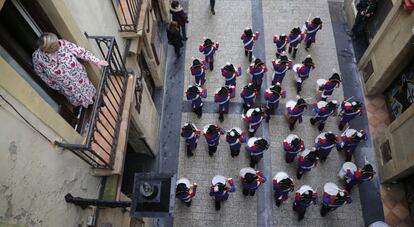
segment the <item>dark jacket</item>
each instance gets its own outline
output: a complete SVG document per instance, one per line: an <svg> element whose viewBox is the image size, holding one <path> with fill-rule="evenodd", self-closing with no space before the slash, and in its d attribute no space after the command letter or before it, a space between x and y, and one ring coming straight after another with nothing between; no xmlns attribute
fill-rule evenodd
<svg viewBox="0 0 414 227"><path fill-rule="evenodd" d="M181 6L180 6L176 8L170 8L170 12L172 15L172 20L177 22L180 26L184 26L186 22L187 23L188 23L188 19L187 14L186 14Z"/></svg>
<svg viewBox="0 0 414 227"><path fill-rule="evenodd" d="M170 28L167 28L167 33L168 43L176 47L183 47L183 39L178 29L172 28L168 27Z"/></svg>

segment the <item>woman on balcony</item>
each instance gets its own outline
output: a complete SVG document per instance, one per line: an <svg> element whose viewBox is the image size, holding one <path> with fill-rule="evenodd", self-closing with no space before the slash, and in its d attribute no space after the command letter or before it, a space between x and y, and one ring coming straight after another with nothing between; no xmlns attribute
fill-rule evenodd
<svg viewBox="0 0 414 227"><path fill-rule="evenodd" d="M108 66L107 62L96 57L89 51L70 42L62 39L58 39L56 35L52 33L43 33L39 40L39 48L33 53L32 58L34 69L37 74L48 86L64 95L73 106L78 107L83 107L87 108L89 105L93 104L96 91L95 88L88 78L87 73L84 67L77 59L78 58L92 63L98 66Z"/></svg>

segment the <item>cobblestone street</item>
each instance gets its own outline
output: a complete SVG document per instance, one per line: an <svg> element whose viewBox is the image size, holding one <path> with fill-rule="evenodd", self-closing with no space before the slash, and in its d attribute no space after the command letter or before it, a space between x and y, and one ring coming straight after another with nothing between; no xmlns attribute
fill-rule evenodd
<svg viewBox="0 0 414 227"><path fill-rule="evenodd" d="M306 148L310 149L319 133L318 129L310 124L309 120L313 113L311 105L305 113L303 122L291 132L283 113L286 101L296 98L297 94L292 72L283 81L282 88L287 94L286 98L281 100L277 114L273 115L269 123L264 122L256 133L256 137L264 137L270 141L270 147L258 165L268 180L259 190L254 197L243 196L238 178L239 170L250 165L243 145L239 156L232 159L224 134L220 139L220 145L213 157L208 156L206 140L201 135L194 157L187 157L185 150L185 141L181 139L180 146L177 178L185 177L198 184L197 193L190 208L177 200L174 213L174 226L345 226L364 226L364 222L358 190L354 189L352 193L353 203L342 207L322 218L319 213L320 205L309 207L302 223L297 221L297 214L291 210L295 194L290 192L289 199L279 207L275 207L272 185L272 178L279 171L284 171L294 179L295 191L305 184L317 189L319 196L323 194L323 185L328 182L333 182L342 187L337 174L345 158L334 149L325 163L321 163L309 173L305 174L301 180L296 179L296 161L289 164L285 163L282 142L289 133L296 134L304 140ZM243 86L250 82L251 76L246 71L249 65L240 37L245 27L251 27L261 33L254 50L254 56L263 60L269 69L262 87L261 96L256 105L264 104L263 91L270 85L273 72L271 62L275 57L275 47L272 36L284 33L288 34L294 26L302 26L308 17L320 16L323 22L323 29L318 32L316 44L307 52L301 44L293 64L300 63L307 55L311 54L316 67L304 84L302 95L311 104L319 99L316 96L316 80L321 78L328 79L334 70L340 72L331 17L327 0L292 0L288 1L276 0L236 0L216 1L216 15L211 14L207 0L192 0L183 5L188 6L189 23L187 27L188 38L186 45L184 72L184 90L195 81L189 71L193 57L204 58L197 49L205 36L221 44L215 59L215 69L207 72L207 81L205 85L208 91L208 97L204 102L203 116L200 120L191 110L191 106L182 95L183 103L181 123L192 122L200 129L209 124L217 124L226 130L237 126L247 131L247 126L241 119L242 103L240 92ZM221 75L220 69L227 61L243 68L243 74L237 81L236 98L231 100L230 110L223 123L218 122L217 106L213 101L215 90L224 85L224 79ZM209 195L211 180L217 174L234 178L237 192L230 194L229 200L224 203L221 210L215 211L213 199ZM337 128L339 117L330 117L323 131L331 131L340 134ZM343 86L335 90L332 99L341 102L344 96ZM366 147L363 142L360 147Z"/></svg>

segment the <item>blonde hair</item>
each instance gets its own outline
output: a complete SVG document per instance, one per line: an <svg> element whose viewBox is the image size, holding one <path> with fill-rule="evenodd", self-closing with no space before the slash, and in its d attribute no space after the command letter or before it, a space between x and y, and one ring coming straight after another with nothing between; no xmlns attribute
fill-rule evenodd
<svg viewBox="0 0 414 227"><path fill-rule="evenodd" d="M58 38L55 33L45 32L40 37L38 42L39 48L41 51L51 53L56 52L59 48L58 42Z"/></svg>

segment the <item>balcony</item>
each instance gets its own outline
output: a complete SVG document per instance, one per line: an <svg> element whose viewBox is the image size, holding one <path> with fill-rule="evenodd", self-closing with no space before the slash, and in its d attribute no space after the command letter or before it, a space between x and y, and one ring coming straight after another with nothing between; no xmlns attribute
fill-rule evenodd
<svg viewBox="0 0 414 227"><path fill-rule="evenodd" d="M68 150L72 152L95 169L95 175L110 175L119 172L122 168L127 137L129 116L129 110L131 106L134 107L133 102L136 90L136 77L128 73L126 69L125 64L114 37L102 36L89 36L88 39L94 39L104 57L109 65L103 68L99 84L97 89L96 100L93 106L91 115L87 123L89 125L85 137L85 142L82 144L68 144L55 141L56 145Z"/></svg>
<svg viewBox="0 0 414 227"><path fill-rule="evenodd" d="M139 36L138 32L142 29L139 28L141 9L142 11L142 0L112 0L112 4L116 13L117 18L120 28L121 35L126 38L130 37L131 38Z"/></svg>

